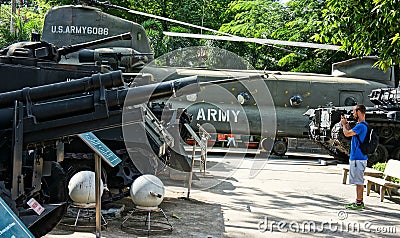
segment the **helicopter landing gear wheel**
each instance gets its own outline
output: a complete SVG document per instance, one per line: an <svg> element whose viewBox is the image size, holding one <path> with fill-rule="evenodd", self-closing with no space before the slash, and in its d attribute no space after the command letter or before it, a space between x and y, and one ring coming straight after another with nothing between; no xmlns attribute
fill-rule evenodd
<svg viewBox="0 0 400 238"><path fill-rule="evenodd" d="M284 140L276 140L272 148L272 152L277 155L281 156L285 155L286 151L287 153L288 146L287 142Z"/></svg>
<svg viewBox="0 0 400 238"><path fill-rule="evenodd" d="M375 164L379 162L386 162L388 159L388 151L386 147L380 144L379 144L374 154L370 155L368 159L368 166L370 166L370 167Z"/></svg>

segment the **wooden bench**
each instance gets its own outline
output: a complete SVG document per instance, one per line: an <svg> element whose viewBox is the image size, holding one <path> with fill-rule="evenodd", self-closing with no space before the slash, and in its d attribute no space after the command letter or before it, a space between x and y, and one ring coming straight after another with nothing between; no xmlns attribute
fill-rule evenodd
<svg viewBox="0 0 400 238"><path fill-rule="evenodd" d="M392 177L396 178L400 178L400 161L396 160L389 160L383 173L385 175L384 178L378 178L370 176L366 176L364 177L367 181L367 196L369 196L371 188L371 185L374 184L378 185L379 189L380 196L381 202L383 202L385 193L385 190L389 195L391 198L391 193L390 188L400 188L400 184L399 183L395 183L390 181Z"/></svg>
<svg viewBox="0 0 400 238"><path fill-rule="evenodd" d="M367 167L365 170L364 175L367 176L379 178L382 177L383 173L383 172ZM346 184L349 171L349 164L339 164L336 166L340 168L343 170L342 175L342 183L345 184Z"/></svg>

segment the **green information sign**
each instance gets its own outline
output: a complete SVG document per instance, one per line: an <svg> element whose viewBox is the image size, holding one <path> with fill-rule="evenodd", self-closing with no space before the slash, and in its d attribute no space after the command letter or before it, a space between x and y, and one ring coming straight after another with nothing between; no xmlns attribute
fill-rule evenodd
<svg viewBox="0 0 400 238"><path fill-rule="evenodd" d="M21 221L9 207L1 197L0 198L0 212L1 216L0 223L0 237L13 238L21 237L34 238L34 236L26 227Z"/></svg>
<svg viewBox="0 0 400 238"><path fill-rule="evenodd" d="M112 167L114 167L119 164L122 160L117 156L99 139L91 132L86 132L88 133L83 133L78 135L84 142L108 164Z"/></svg>

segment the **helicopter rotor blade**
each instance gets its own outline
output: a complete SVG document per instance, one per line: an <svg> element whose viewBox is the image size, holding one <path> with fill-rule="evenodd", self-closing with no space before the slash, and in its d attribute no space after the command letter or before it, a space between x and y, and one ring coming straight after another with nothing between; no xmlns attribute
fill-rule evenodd
<svg viewBox="0 0 400 238"><path fill-rule="evenodd" d="M278 45L282 45L299 47L310 48L320 49L333 50L341 50L340 46L334 45L321 44L304 42L287 41L279 40L266 39L254 38L250 38L234 36L221 36L201 34L182 33L172 32L168 32L164 31L163 34L167 36L178 37L193 38L200 39L223 40L229 41L244 42L250 42L265 45L265 44Z"/></svg>
<svg viewBox="0 0 400 238"><path fill-rule="evenodd" d="M339 46L313 43L301 42L287 41L266 39L254 38L239 37L228 33L219 31L209 28L201 26L160 16L152 14L130 9L116 5L114 5L107 1L103 2L96 0L86 0L85 2L90 4L102 6L108 8L112 8L121 10L126 11L132 14L140 15L152 18L157 19L195 28L212 32L223 36L210 35L200 34L178 33L174 32L164 32L165 35L170 36L203 39L207 39L222 40L244 42L253 42L258 44L265 45L289 52L295 53L302 56L307 56L304 54L298 53L287 49L275 46L273 45L283 45L300 47L321 49L334 50L341 50Z"/></svg>

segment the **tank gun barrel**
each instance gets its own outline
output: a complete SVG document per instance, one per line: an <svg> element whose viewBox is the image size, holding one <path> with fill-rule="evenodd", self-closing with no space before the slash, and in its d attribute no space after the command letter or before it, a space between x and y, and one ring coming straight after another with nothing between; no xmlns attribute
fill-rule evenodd
<svg viewBox="0 0 400 238"><path fill-rule="evenodd" d="M195 93L200 91L200 88L197 76L191 76L189 77L182 78L175 80L158 83L156 87L152 84L132 88L125 92L128 94L125 98L125 103L128 105L134 105L144 103L148 101L152 101L161 99L173 96L174 97Z"/></svg>
<svg viewBox="0 0 400 238"><path fill-rule="evenodd" d="M113 71L113 72L102 74L95 74L91 76L66 82L55 83L53 84L40 86L32 88L27 87L23 89L9 92L1 93L0 96L0 107L12 106L15 100L22 101L27 100L34 101L38 101L80 93L92 91L98 89L102 86L106 88L118 87L124 85L121 71Z"/></svg>
<svg viewBox="0 0 400 238"><path fill-rule="evenodd" d="M23 101L24 120L28 121L23 131L31 131L37 128L45 128L51 136L44 132L39 135L37 133L32 140L29 136L23 143L36 142L43 140L48 140L92 130L98 130L106 127L119 126L121 123L122 107L136 105L163 98L185 94L197 93L200 89L196 75L191 77L183 78L177 80L130 88L122 88L105 90L101 88L82 95L74 95L61 99L57 97L53 99L47 98L45 102L32 103ZM14 116L15 108L7 107L0 109L0 129L11 129ZM54 134L51 130L52 127L59 128L65 128ZM120 118L116 120L107 120L112 115ZM66 82L65 87L74 82ZM101 123L92 123L97 120L101 120ZM62 87L57 89L62 91ZM78 126L74 127L75 122ZM35 91L36 87L31 90Z"/></svg>
<svg viewBox="0 0 400 238"><path fill-rule="evenodd" d="M82 49L96 45L102 44L118 40L131 40L132 38L131 34L128 32L126 33L120 34L118 35L105 38L88 42L81 43L68 46L65 46L58 49L58 53L61 57L61 55L65 55L78 51Z"/></svg>

